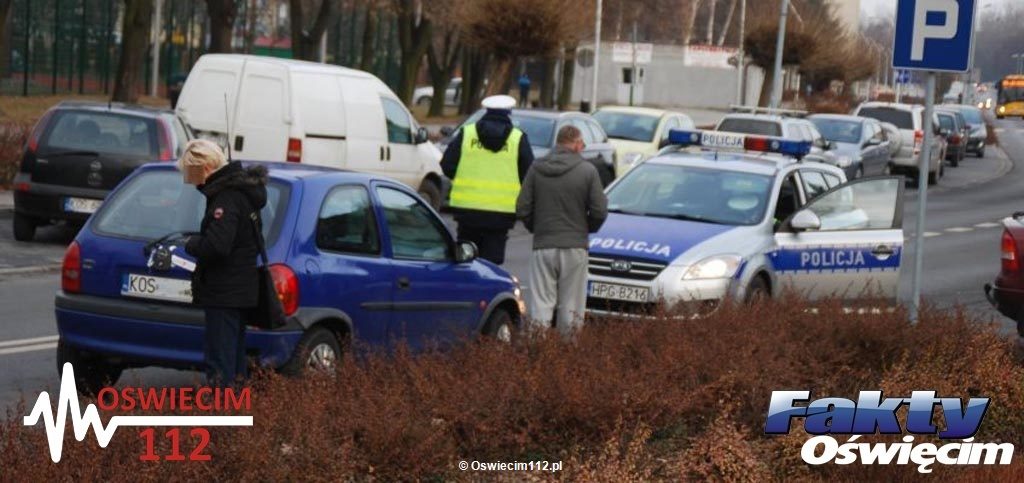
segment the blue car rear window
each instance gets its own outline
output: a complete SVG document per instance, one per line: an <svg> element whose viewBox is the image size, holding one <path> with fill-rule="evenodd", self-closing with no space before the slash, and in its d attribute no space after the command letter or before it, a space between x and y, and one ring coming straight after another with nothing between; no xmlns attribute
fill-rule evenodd
<svg viewBox="0 0 1024 483"><path fill-rule="evenodd" d="M97 214L93 226L94 231L102 235L144 240L153 240L174 232L198 232L205 208L205 197L194 187L183 183L181 174L176 171L149 171L132 178L111 195ZM267 188L268 201L261 213L263 221L263 233L268 245L273 245L280 230L281 216L285 211L290 187L282 183L272 181Z"/></svg>

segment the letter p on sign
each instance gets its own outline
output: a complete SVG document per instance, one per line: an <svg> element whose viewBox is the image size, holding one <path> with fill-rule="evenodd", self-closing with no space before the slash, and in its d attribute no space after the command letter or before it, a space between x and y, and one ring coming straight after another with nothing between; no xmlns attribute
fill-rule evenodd
<svg viewBox="0 0 1024 483"><path fill-rule="evenodd" d="M914 16L914 24L910 60L919 61L924 60L925 41L929 39L938 39L947 40L955 38L958 32L959 6L956 0L917 0Z"/></svg>

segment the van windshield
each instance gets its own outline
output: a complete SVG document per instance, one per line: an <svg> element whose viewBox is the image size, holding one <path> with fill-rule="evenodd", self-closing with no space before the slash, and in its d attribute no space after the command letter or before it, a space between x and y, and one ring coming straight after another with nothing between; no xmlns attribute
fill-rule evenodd
<svg viewBox="0 0 1024 483"><path fill-rule="evenodd" d="M183 183L181 174L176 171L162 170L145 172L132 178L114 192L105 202L97 214L92 227L98 234L149 241L177 232L198 232L206 204L205 197L194 187ZM263 234L269 247L275 243L283 217L279 216L285 212L289 190L287 185L273 181L267 185L267 204L261 212L263 223Z"/></svg>

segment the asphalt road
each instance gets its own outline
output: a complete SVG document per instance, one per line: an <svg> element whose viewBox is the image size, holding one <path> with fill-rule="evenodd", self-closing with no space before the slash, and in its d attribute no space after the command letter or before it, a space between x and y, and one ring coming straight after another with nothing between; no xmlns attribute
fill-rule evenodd
<svg viewBox="0 0 1024 483"><path fill-rule="evenodd" d="M990 149L984 159L970 157L956 169L947 167L946 176L937 188L929 189L923 290L926 302L946 306L960 304L970 312L999 322L1008 333L1014 325L988 307L981 286L993 277L999 269L1000 219L1024 207L1024 120L997 121L997 131L1004 149ZM55 360L56 330L52 306L53 294L59 287L59 273L52 267L60 261L65 245L74 237L74 230L63 227L50 227L39 230L41 241L28 244L13 242L9 212L0 211L0 408L9 408L23 398L30 406L41 389L55 389L59 382ZM139 369L125 372L120 384L171 385L193 384L199 378L199 373L159 369ZM907 239L901 284L901 296L909 296L917 195L915 187L907 186L904 222ZM510 236L506 268L525 281L531 238L520 226Z"/></svg>

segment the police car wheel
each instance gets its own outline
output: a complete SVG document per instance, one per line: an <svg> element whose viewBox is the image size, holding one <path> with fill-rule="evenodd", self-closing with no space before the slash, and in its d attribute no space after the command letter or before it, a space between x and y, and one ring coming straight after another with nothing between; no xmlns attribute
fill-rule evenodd
<svg viewBox="0 0 1024 483"><path fill-rule="evenodd" d="M756 276L751 282L747 289L745 301L748 305L753 305L764 302L770 298L770 291L767 283L762 276Z"/></svg>
<svg viewBox="0 0 1024 483"><path fill-rule="evenodd" d="M58 341L57 350L57 367L58 375L62 375L64 363L70 362L74 368L75 382L79 394L87 396L95 396L103 387L115 384L122 373L122 367L107 362L98 358L88 356L77 349L66 344L62 341Z"/></svg>
<svg viewBox="0 0 1024 483"><path fill-rule="evenodd" d="M511 342L512 334L514 327L514 320L511 314L505 309L498 308L490 315L484 328L484 335L495 340L502 342Z"/></svg>
<svg viewBox="0 0 1024 483"><path fill-rule="evenodd" d="M419 195L423 198L436 210L440 210L442 201L442 196L441 189L437 182L426 178L422 183L418 191Z"/></svg>
<svg viewBox="0 0 1024 483"><path fill-rule="evenodd" d="M322 372L329 372L336 369L341 359L342 351L340 343L336 335L325 327L313 327L307 331L297 345L291 358L281 370L284 374L293 375L298 375L307 370Z"/></svg>

